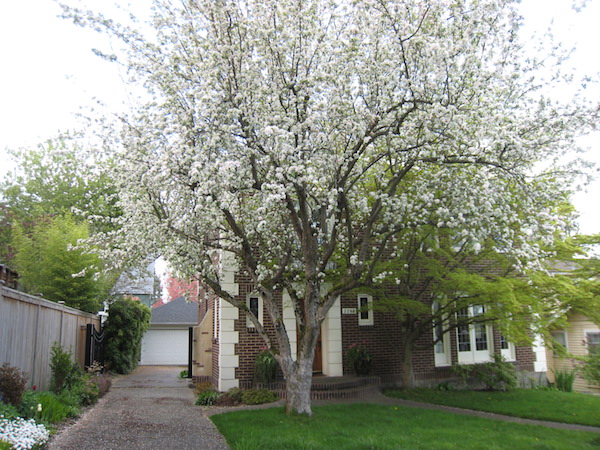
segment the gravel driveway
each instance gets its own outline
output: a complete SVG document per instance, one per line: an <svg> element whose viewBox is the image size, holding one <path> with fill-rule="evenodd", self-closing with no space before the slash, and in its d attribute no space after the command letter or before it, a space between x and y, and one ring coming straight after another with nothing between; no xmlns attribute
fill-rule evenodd
<svg viewBox="0 0 600 450"><path fill-rule="evenodd" d="M85 413L75 424L60 431L50 442L47 449L78 449L87 448L116 449L228 449L226 442L201 408L194 406L194 393L188 386L188 381L179 379L178 374L184 368L161 366L140 366L132 374L118 378L114 381L110 391L92 408Z"/></svg>

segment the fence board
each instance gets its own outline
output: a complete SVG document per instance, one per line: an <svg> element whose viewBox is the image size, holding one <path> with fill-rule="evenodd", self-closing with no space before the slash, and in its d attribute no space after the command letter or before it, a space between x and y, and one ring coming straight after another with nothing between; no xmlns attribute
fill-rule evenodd
<svg viewBox="0 0 600 450"><path fill-rule="evenodd" d="M98 316L80 311L60 304L4 287L0 286L0 365L6 362L27 372L30 376L29 385L36 385L41 389L47 389L50 381L50 349L54 342L59 342L66 350L70 350L79 364L83 366L83 356L85 352L85 331L80 331L89 323L94 324L96 328L100 328L100 321Z"/></svg>

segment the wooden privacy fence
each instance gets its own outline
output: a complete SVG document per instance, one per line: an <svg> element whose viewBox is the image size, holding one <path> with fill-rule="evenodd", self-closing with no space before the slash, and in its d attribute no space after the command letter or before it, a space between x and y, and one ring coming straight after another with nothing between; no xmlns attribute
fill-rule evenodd
<svg viewBox="0 0 600 450"><path fill-rule="evenodd" d="M100 325L99 316L88 313L18 291L0 286L0 366L6 362L11 365L27 372L30 377L29 385L35 385L40 389L48 389L51 375L50 368L50 356L51 348L54 342L59 342L65 350L72 352L77 362L83 367L85 361L86 339L86 325L92 324L99 329Z"/></svg>

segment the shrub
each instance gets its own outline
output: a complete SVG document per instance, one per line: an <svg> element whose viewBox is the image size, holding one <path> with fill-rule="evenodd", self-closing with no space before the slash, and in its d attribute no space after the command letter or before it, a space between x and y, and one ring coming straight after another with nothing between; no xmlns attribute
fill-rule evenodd
<svg viewBox="0 0 600 450"><path fill-rule="evenodd" d="M0 401L11 404L15 406L19 406L29 377L27 373L9 365L6 361L0 368Z"/></svg>
<svg viewBox="0 0 600 450"><path fill-rule="evenodd" d="M215 405L220 406L234 406L238 405L242 403L242 392L239 388L235 388L235 387L228 390L227 392L220 395L215 402Z"/></svg>
<svg viewBox="0 0 600 450"><path fill-rule="evenodd" d="M555 378L555 385L558 390L565 392L572 392L577 370L575 367L574 369L570 370L566 369L553 371Z"/></svg>
<svg viewBox="0 0 600 450"><path fill-rule="evenodd" d="M244 404L251 405L255 405L274 402L278 400L278 397L276 393L263 388L259 389L250 389L242 392L241 396Z"/></svg>
<svg viewBox="0 0 600 450"><path fill-rule="evenodd" d="M13 447L17 449L30 449L35 446L40 447L44 445L48 440L51 435L44 425L38 424L32 419L27 420L22 418L17 418L13 420L3 419L0 418L0 442L7 442L12 446L6 447L6 444L0 444L0 449Z"/></svg>
<svg viewBox="0 0 600 450"><path fill-rule="evenodd" d="M50 363L51 373L50 390L56 393L58 393L65 389L71 389L79 383L83 374L81 369L76 362L73 361L72 353L67 351L56 341L51 348L51 359Z"/></svg>
<svg viewBox="0 0 600 450"><path fill-rule="evenodd" d="M494 361L480 364L470 365L457 364L452 367L452 371L459 377L461 384L464 388L468 388L468 382L471 377L484 384L486 390L504 390L502 391L515 390L518 386L518 378L515 367L512 363L508 362L499 354L494 354Z"/></svg>
<svg viewBox="0 0 600 450"><path fill-rule="evenodd" d="M213 390L207 390L197 395L195 404L202 406L211 406L215 404L220 395L219 393Z"/></svg>
<svg viewBox="0 0 600 450"><path fill-rule="evenodd" d="M278 366L278 364L276 360L270 351L265 349L257 355L255 362L255 371L254 376L256 381L260 383L270 383L275 380Z"/></svg>
<svg viewBox="0 0 600 450"><path fill-rule="evenodd" d="M372 361L372 356L365 347L366 341L362 341L362 343L354 343L350 345L346 354L347 359L353 367L356 374L359 375L367 375L369 374Z"/></svg>
<svg viewBox="0 0 600 450"><path fill-rule="evenodd" d="M113 371L124 374L130 373L137 366L140 356L142 338L149 325L151 314L150 308L141 302L128 298L120 298L111 304L108 311L109 315L104 328L106 334L105 359L108 368Z"/></svg>
<svg viewBox="0 0 600 450"><path fill-rule="evenodd" d="M499 354L494 354L494 361L473 366L472 374L475 378L483 383L488 390L501 390L505 391L517 389L518 385L518 379L514 365L507 361Z"/></svg>
<svg viewBox="0 0 600 450"><path fill-rule="evenodd" d="M188 378L188 370L186 369L184 370L182 370L179 374L179 378L183 379Z"/></svg>
<svg viewBox="0 0 600 450"><path fill-rule="evenodd" d="M11 443L3 440L0 440L0 450L9 450L13 449L13 447Z"/></svg>

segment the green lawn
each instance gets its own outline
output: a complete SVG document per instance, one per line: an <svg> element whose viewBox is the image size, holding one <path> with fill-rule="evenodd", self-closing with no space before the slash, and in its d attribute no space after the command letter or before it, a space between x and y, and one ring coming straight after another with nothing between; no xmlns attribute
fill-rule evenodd
<svg viewBox="0 0 600 450"><path fill-rule="evenodd" d="M592 448L600 446L600 434L594 433L560 430L539 426L524 425L409 407L366 404L315 406L313 417L295 416L286 416L283 408L238 411L216 415L210 417L233 449L433 449L482 449L519 449L523 448L552 449Z"/></svg>
<svg viewBox="0 0 600 450"><path fill-rule="evenodd" d="M517 390L506 392L469 391L440 391L428 389L413 389L411 390L394 390L386 391L385 394L391 397L457 407L492 412L526 418L587 425L600 427L600 397L584 394L573 393L551 390Z"/></svg>

